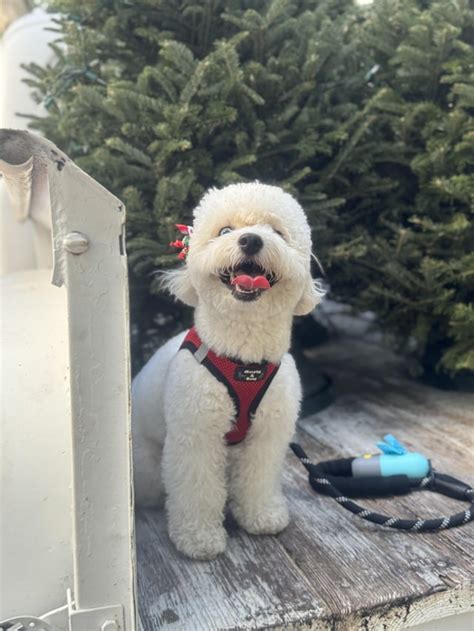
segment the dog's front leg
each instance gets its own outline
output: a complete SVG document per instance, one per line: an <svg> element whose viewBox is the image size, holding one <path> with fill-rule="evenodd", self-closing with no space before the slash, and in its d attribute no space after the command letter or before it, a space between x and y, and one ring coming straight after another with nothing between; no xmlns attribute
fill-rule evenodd
<svg viewBox="0 0 474 631"><path fill-rule="evenodd" d="M264 432L250 432L244 443L236 447L235 458L232 459L232 470L230 481L231 509L240 526L251 534L275 534L281 531L288 525L289 517L287 503L281 489L281 477L284 458L292 432L285 433L285 437L278 440ZM260 414L259 419L262 423L269 424L274 420L268 415Z"/></svg>
<svg viewBox="0 0 474 631"><path fill-rule="evenodd" d="M278 374L258 409L249 433L242 443L234 447L229 447L231 459L230 492L232 512L242 528L252 534L275 534L281 531L288 525L289 517L287 502L282 492L281 481L284 458L293 435L298 414L300 397L300 381L292 358L286 355L283 361Z"/></svg>
<svg viewBox="0 0 474 631"><path fill-rule="evenodd" d="M233 412L232 404L224 386L220 383L186 351L181 351L175 361L181 368L173 367L167 391L166 414L167 433L164 446L162 466L166 495L169 535L178 550L187 556L197 559L210 559L223 552L226 545L226 533L223 526L226 497L226 471L227 449L224 436L229 427Z"/></svg>

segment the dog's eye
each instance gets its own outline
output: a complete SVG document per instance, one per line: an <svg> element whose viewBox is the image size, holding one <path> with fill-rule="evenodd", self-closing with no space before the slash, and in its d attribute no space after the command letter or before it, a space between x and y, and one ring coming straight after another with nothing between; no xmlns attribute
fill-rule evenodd
<svg viewBox="0 0 474 631"><path fill-rule="evenodd" d="M224 236L222 235L228 234L232 232L232 228L228 226L224 227L219 231L219 236Z"/></svg>
<svg viewBox="0 0 474 631"><path fill-rule="evenodd" d="M273 228L273 231L277 234L283 239L286 240L286 239L283 233L275 228Z"/></svg>

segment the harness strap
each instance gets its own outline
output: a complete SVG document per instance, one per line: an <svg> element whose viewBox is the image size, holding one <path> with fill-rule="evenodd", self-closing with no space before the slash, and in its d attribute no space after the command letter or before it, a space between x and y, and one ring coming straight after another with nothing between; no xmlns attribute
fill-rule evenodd
<svg viewBox="0 0 474 631"><path fill-rule="evenodd" d="M200 338L194 326L188 332L180 348L189 350L198 363L206 367L216 379L225 385L234 404L236 412L233 428L224 436L229 445L234 445L243 441L249 431L253 417L262 399L269 387L279 368L279 364L265 362L258 364L246 364L224 357L216 355Z"/></svg>

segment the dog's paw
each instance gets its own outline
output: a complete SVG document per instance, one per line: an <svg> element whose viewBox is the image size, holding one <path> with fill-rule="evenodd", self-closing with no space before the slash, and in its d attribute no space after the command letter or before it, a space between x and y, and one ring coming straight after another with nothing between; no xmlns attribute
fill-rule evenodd
<svg viewBox="0 0 474 631"><path fill-rule="evenodd" d="M285 499L280 499L271 503L264 505L253 511L234 510L234 515L240 526L250 534L259 535L271 535L279 533L287 527L289 522L289 514L287 505Z"/></svg>
<svg viewBox="0 0 474 631"><path fill-rule="evenodd" d="M226 530L222 527L211 528L199 530L186 530L186 532L170 532L170 537L179 552L195 560L209 560L214 558L225 551L226 545Z"/></svg>

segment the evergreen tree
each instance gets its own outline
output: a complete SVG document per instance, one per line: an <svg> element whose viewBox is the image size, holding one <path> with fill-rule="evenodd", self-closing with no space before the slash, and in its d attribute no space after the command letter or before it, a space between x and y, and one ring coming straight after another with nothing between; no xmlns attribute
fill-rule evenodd
<svg viewBox="0 0 474 631"><path fill-rule="evenodd" d="M474 370L474 312L472 306L474 275L473 179L474 145L474 14L468 0L379 0L361 9L348 0L116 0L51 0L51 7L58 15L59 38L65 43L56 47L58 61L48 69L30 65L32 87L48 109L48 116L33 123L126 203L128 211L128 248L131 267L132 315L137 365L162 339L182 325L183 308L159 295L155 271L177 261L167 244L175 238L174 223L187 223L197 201L207 187L254 179L278 184L297 194L311 218L317 251L327 267L333 295L361 309L371 309L418 362L418 370L462 373Z"/></svg>
<svg viewBox="0 0 474 631"><path fill-rule="evenodd" d="M340 297L361 309L372 309L386 328L393 332L418 361L417 371L459 373L474 371L474 225L473 221L474 201L474 14L468 0L442 0L431 2L420 0L379 0L367 14L362 35L373 62L374 96L366 101L367 118L358 145L352 153L352 162L345 162L337 173L331 172L322 185L324 193L343 195L347 200L346 205L325 219L326 250L334 292Z"/></svg>

